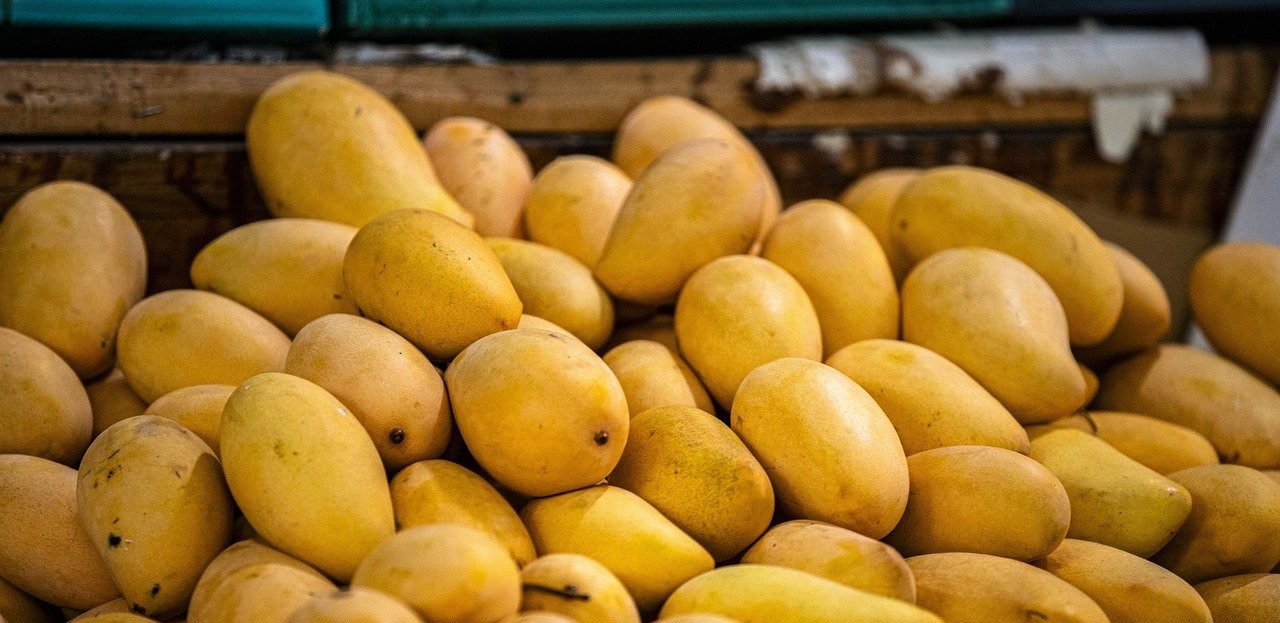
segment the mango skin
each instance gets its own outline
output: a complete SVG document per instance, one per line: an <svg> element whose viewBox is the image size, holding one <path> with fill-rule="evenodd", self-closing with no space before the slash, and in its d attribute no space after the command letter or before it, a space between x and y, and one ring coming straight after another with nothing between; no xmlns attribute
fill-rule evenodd
<svg viewBox="0 0 1280 623"><path fill-rule="evenodd" d="M911 261L899 246L893 235L892 211L899 195L906 186L921 175L923 169L902 167L898 168L885 168L870 172L851 183L839 196L838 201L861 219L876 237L889 263L896 281L901 282L911 268Z"/></svg>
<svg viewBox="0 0 1280 623"><path fill-rule="evenodd" d="M522 611L512 618L506 619L502 623L578 623L573 619L556 613L538 610Z"/></svg>
<svg viewBox="0 0 1280 623"><path fill-rule="evenodd" d="M664 605L661 614L663 619L689 613L708 613L725 615L743 623L941 623L942 619L924 609L905 602L858 590L833 581L790 568L765 565L742 564L723 567L698 576L681 586Z"/></svg>
<svg viewBox="0 0 1280 623"><path fill-rule="evenodd" d="M1078 588L1096 602L1107 615L1111 623L1144 623L1150 621L1173 623L1210 623L1214 620L1204 601L1189 584L1159 565L1110 546L1083 540L1066 539L1052 554L1033 563Z"/></svg>
<svg viewBox="0 0 1280 623"><path fill-rule="evenodd" d="M1160 474L1164 475L1199 465L1218 464L1219 460L1213 445L1202 435L1186 427L1143 415L1108 411L1087 411L1044 425L1028 427L1027 432L1033 437L1061 428L1071 428L1092 434L1135 461Z"/></svg>
<svg viewBox="0 0 1280 623"><path fill-rule="evenodd" d="M187 623L236 623L242 621L253 621L257 623L285 623L294 612L316 597L330 593L336 587L327 579L298 569L291 565L275 563L259 563L229 571L223 580L209 595L207 604L199 610L188 614Z"/></svg>
<svg viewBox="0 0 1280 623"><path fill-rule="evenodd" d="M312 320L331 313L357 314L356 307L347 294L342 272L343 258L357 229L347 225L312 219L281 218L249 223L224 233L200 250L191 264L191 279L196 288L224 295L254 310L292 336Z"/></svg>
<svg viewBox="0 0 1280 623"><path fill-rule="evenodd" d="M681 292L675 311L675 329L680 351L721 407L730 408L740 384L749 373L761 365L783 357L800 357L818 361L823 353L819 320L807 295L798 282L777 265L761 258L740 255L722 258L708 264L694 274Z"/></svg>
<svg viewBox="0 0 1280 623"><path fill-rule="evenodd" d="M304 379L281 373L266 373L250 378L229 397L222 416L221 455L227 482L237 503L255 530L269 543L343 582L350 579L358 564L372 548L394 532L394 514L383 465L369 436L350 411L323 389Z"/></svg>
<svg viewBox="0 0 1280 623"><path fill-rule="evenodd" d="M131 387L143 401L152 402L175 389L202 384L238 384L257 373L282 371L290 342L287 336L262 316L226 297L198 290L171 290L150 296L130 309L120 327L118 346L119 365Z"/></svg>
<svg viewBox="0 0 1280 623"><path fill-rule="evenodd" d="M363 315L403 335L432 359L448 361L477 339L495 332L517 327L522 309L521 301L496 256L478 235L435 213L425 210L397 210L376 218L358 232L344 258L343 272L348 290Z"/></svg>
<svg viewBox="0 0 1280 623"><path fill-rule="evenodd" d="M1236 242L1216 246L1201 256L1191 271L1189 287L1191 309L1197 323L1214 349L1275 384L1280 384L1280 338L1274 328L1280 324L1280 247L1258 242Z"/></svg>
<svg viewBox="0 0 1280 623"><path fill-rule="evenodd" d="M718 258L748 252L759 230L764 197L764 180L749 153L739 145L719 140L704 139L682 143L660 156L636 181L618 213L605 246L593 269L596 278L611 294L620 299L643 304L665 304L674 300L687 280L700 268ZM682 226L673 229L669 224L677 222Z"/></svg>
<svg viewBox="0 0 1280 623"><path fill-rule="evenodd" d="M42 604L0 577L0 617L10 623L54 623L62 620L61 617L55 619L47 605Z"/></svg>
<svg viewBox="0 0 1280 623"><path fill-rule="evenodd" d="M1023 424L1041 423L1064 417L1085 405L1087 384L1069 349L1066 317L1050 285L1019 260L998 251L978 248L957 248L939 252L915 266L902 285L903 340L926 347L958 365L988 390Z"/></svg>
<svg viewBox="0 0 1280 623"><path fill-rule="evenodd" d="M206 566L197 583L190 599L187 615L189 621L201 621L204 608L209 605L212 596L221 591L221 586L226 583L237 570L260 564L271 564L290 567L323 582L329 586L333 585L323 574L306 564L257 541L251 540L242 540L227 547Z"/></svg>
<svg viewBox="0 0 1280 623"><path fill-rule="evenodd" d="M571 155L557 158L540 170L532 182L524 209L525 226L529 240L555 248L573 257L588 267L593 267L602 253L615 219L632 186L632 180L620 169L608 161L590 155Z"/></svg>
<svg viewBox="0 0 1280 623"><path fill-rule="evenodd" d="M1213 614L1214 620L1223 623L1265 623L1274 621L1280 618L1280 574L1259 573L1230 576L1198 584L1194 587L1202 596Z"/></svg>
<svg viewBox="0 0 1280 623"><path fill-rule="evenodd" d="M1280 541L1273 537L1280 529L1280 484L1258 470L1236 465L1204 465L1169 474L1169 478L1185 487L1191 494L1193 501L1190 515L1173 539L1150 559L1194 584L1224 576L1268 571L1280 563Z"/></svg>
<svg viewBox="0 0 1280 623"><path fill-rule="evenodd" d="M410 608L402 602L379 591L357 586L340 589L329 594L315 597L293 613L287 623L422 623L422 619Z"/></svg>
<svg viewBox="0 0 1280 623"><path fill-rule="evenodd" d="M1121 247L1104 241L1104 245L1116 266L1123 286L1123 303L1117 324L1103 341L1095 345L1076 349L1077 358L1090 364L1099 365L1122 355L1142 350L1156 345L1169 331L1172 321L1170 302L1162 282L1146 264Z"/></svg>
<svg viewBox="0 0 1280 623"><path fill-rule="evenodd" d="M1280 467L1280 394L1271 386L1229 361L1213 354L1184 345L1164 344L1116 364L1104 374L1095 404L1100 409L1138 413L1187 427L1205 436L1215 446L1221 461L1263 469Z"/></svg>
<svg viewBox="0 0 1280 623"><path fill-rule="evenodd" d="M1048 283L1061 302L1069 328L1071 345L1086 346L1101 342L1117 324L1123 303L1123 284L1114 262L1096 234L1068 208L1030 185L993 171L969 166L948 166L930 169L905 187L897 199L892 215L895 240L915 263L937 252L955 247L984 247L1007 253L1028 265Z"/></svg>
<svg viewBox="0 0 1280 623"><path fill-rule="evenodd" d="M10 454L0 455L0 530L7 537L0 541L0 575L19 589L42 601L58 606L81 610L89 609L119 596L119 592L81 522L76 497L76 470L41 458Z"/></svg>
<svg viewBox="0 0 1280 623"><path fill-rule="evenodd" d="M494 252L520 298L524 312L546 319L569 331L594 351L602 347L613 330L615 315L613 303L607 292L595 281L589 268L561 251L537 243L507 238L490 238L485 241Z"/></svg>
<svg viewBox="0 0 1280 623"><path fill-rule="evenodd" d="M798 358L783 358L755 368L744 380L731 409L731 426L760 462L773 483L780 506L790 516L828 522L874 538L884 537L899 521L908 503L908 462L891 423L869 394L838 371L815 361Z"/></svg>
<svg viewBox="0 0 1280 623"><path fill-rule="evenodd" d="M441 185L474 219L474 230L483 236L523 237L522 213L533 175L529 160L517 143L501 128L479 119L464 117L449 117L434 124L424 137L423 144Z"/></svg>
<svg viewBox="0 0 1280 623"><path fill-rule="evenodd" d="M237 387L231 385L199 385L181 388L163 396L147 408L143 414L161 417L172 420L193 433L209 446L216 457L219 453L220 443L221 415L226 402Z"/></svg>
<svg viewBox="0 0 1280 623"><path fill-rule="evenodd" d="M907 458L911 478L910 495L903 518L884 540L907 556L948 552L970 552L1027 561L1042 557L1053 551L1066 536L1071 518L1070 500L1063 486L1051 472L1030 458L1012 451L984 446L950 446L919 453Z"/></svg>
<svg viewBox="0 0 1280 623"><path fill-rule="evenodd" d="M884 253L871 230L849 211L838 204L825 200L809 200L792 206L781 215L763 242L761 256L783 268L802 285L814 306L820 322L825 355L829 356L845 346L866 339L894 339L898 337L900 309L898 290L890 267Z"/></svg>
<svg viewBox="0 0 1280 623"><path fill-rule="evenodd" d="M1081 590L1045 571L1018 561L983 554L954 552L930 554L908 558L907 562L916 578L919 605L941 616L949 623L988 623L994 621L1043 621L1051 623L1108 623L1108 618L1102 609Z"/></svg>
<svg viewBox="0 0 1280 623"><path fill-rule="evenodd" d="M792 568L832 580L863 591L894 598L913 604L916 598L915 581L902 556L890 546L852 531L821 522L806 520L792 520L775 525L744 553L741 559L742 564L765 564Z"/></svg>
<svg viewBox="0 0 1280 623"><path fill-rule="evenodd" d="M653 408L671 406L685 406L694 407L710 413L714 412L714 404L701 381L678 353L663 344L649 340L634 340L619 344L603 355L602 359L614 373L623 389L632 417Z"/></svg>
<svg viewBox="0 0 1280 623"><path fill-rule="evenodd" d="M547 554L526 566L520 571L523 588L522 609L547 611L564 615L579 623L640 623L640 616L635 603L619 579L601 564L585 556L567 553Z"/></svg>
<svg viewBox="0 0 1280 623"><path fill-rule="evenodd" d="M72 369L53 351L35 340L13 330L0 327L0 395L5 397L0 403L0 453L30 455L72 465L77 463L91 439L93 424L92 408L87 393Z"/></svg>
<svg viewBox="0 0 1280 623"><path fill-rule="evenodd" d="M148 262L142 236L128 212L109 194L89 184L71 181L58 181L41 185L18 198L0 221L0 327L9 327L44 343L66 361L80 378L89 379L109 369L114 358L117 330L126 311L144 297Z"/></svg>
<svg viewBox="0 0 1280 623"><path fill-rule="evenodd" d="M439 184L426 153L411 125L386 98L354 79L327 71L314 70L292 74L277 81L260 95L251 112L246 129L246 145L251 166L268 209L277 217L316 218L360 227L381 214L398 209L426 209L438 212L469 228L474 220Z"/></svg>
<svg viewBox="0 0 1280 623"><path fill-rule="evenodd" d="M147 403L141 400L128 384L119 368L115 367L105 375L85 384L84 388L90 403L93 416L93 436L95 437L108 427L125 418L143 414L148 407Z"/></svg>

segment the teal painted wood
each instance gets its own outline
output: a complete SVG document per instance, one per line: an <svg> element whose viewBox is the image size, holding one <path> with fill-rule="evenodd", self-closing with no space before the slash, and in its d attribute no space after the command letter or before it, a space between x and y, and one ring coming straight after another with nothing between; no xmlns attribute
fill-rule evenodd
<svg viewBox="0 0 1280 623"><path fill-rule="evenodd" d="M1011 13L1011 0L508 0L346 0L345 10L341 11L347 27L364 32L398 32L439 30L486 30L558 27L630 27L666 25L731 24L765 24L781 22L952 18L1003 15Z"/></svg>
<svg viewBox="0 0 1280 623"><path fill-rule="evenodd" d="M325 0L9 0L13 25L84 27L172 30L289 30L326 31L329 26L329 7Z"/></svg>

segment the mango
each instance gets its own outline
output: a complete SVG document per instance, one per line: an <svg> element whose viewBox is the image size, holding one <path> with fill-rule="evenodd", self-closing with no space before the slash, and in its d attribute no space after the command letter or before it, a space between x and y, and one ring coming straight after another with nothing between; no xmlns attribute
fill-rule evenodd
<svg viewBox="0 0 1280 623"><path fill-rule="evenodd" d="M1071 428L1093 434L1126 456L1160 474L1167 474L1194 466L1219 463L1218 457L1211 443L1200 434L1188 428L1143 415L1122 412L1088 411L1045 425L1028 427L1027 432L1033 437L1061 428Z"/></svg>
<svg viewBox="0 0 1280 623"><path fill-rule="evenodd" d="M522 213L532 180L532 168L520 146L502 129L482 120L468 117L449 117L434 124L424 137L423 144L440 184L474 219L474 230L483 236L522 237Z"/></svg>
<svg viewBox="0 0 1280 623"><path fill-rule="evenodd" d="M1169 571L1142 558L1103 544L1068 538L1048 556L1034 564L1084 592L1106 613L1110 623L1144 623L1152 621L1171 623L1211 623L1214 619L1204 601L1190 585Z"/></svg>
<svg viewBox="0 0 1280 623"><path fill-rule="evenodd" d="M610 345L615 346L628 342L638 340L645 340L654 341L664 345L673 352L684 356L680 350L674 328L674 315L667 313L657 313L646 317L626 323L619 322L610 341ZM620 312L624 306L620 303L614 309Z"/></svg>
<svg viewBox="0 0 1280 623"><path fill-rule="evenodd" d="M493 623L518 611L521 593L520 572L504 546L485 533L457 525L440 524L413 527L397 533L380 544L362 561L351 584L380 590L407 603L425 620L435 623Z"/></svg>
<svg viewBox="0 0 1280 623"><path fill-rule="evenodd" d="M115 367L105 375L85 384L84 388L90 403L93 420L93 436L95 437L108 427L125 418L143 414L149 405L142 401L128 384L123 374L118 367Z"/></svg>
<svg viewBox="0 0 1280 623"><path fill-rule="evenodd" d="M361 560L379 543L395 531L393 511L383 465L370 438L351 412L326 391L307 380L281 373L266 373L250 378L233 393L225 406L221 426L221 456L227 482L235 500L254 529L270 544L343 582L349 580Z"/></svg>
<svg viewBox="0 0 1280 623"><path fill-rule="evenodd" d="M207 602L201 609L188 613L187 623L235 623L245 621L260 623L286 623L293 613L317 597L331 593L336 588L329 580L286 564L272 563L258 563L230 571L209 595Z"/></svg>
<svg viewBox="0 0 1280 623"><path fill-rule="evenodd" d="M623 391L607 365L581 342L555 333L526 329L497 333L478 340L459 355L446 370L445 379L459 431L479 464L500 483L524 495L547 496L597 483L614 468L627 442L629 416Z"/></svg>
<svg viewBox="0 0 1280 623"><path fill-rule="evenodd" d="M401 601L379 591L362 587L350 587L315 597L293 613L287 623L422 623L422 619L410 608Z"/></svg>
<svg viewBox="0 0 1280 623"><path fill-rule="evenodd" d="M249 307L291 335L316 318L333 313L355 314L357 310L346 291L342 270L345 253L358 229L348 225L312 219L280 218L246 224L221 235L199 251L191 265L191 279L196 288L220 294Z"/></svg>
<svg viewBox="0 0 1280 623"><path fill-rule="evenodd" d="M908 558L907 562L917 580L918 604L940 616L949 623L989 623L995 621L1042 621L1056 623L1108 623L1108 617L1098 605L1082 591L1050 573L1019 561L984 554L955 552L929 554Z"/></svg>
<svg viewBox="0 0 1280 623"><path fill-rule="evenodd" d="M1085 382L1086 389L1085 393L1084 406L1086 407L1093 402L1100 388L1100 379L1094 371L1082 364L1078 364L1079 370Z"/></svg>
<svg viewBox="0 0 1280 623"><path fill-rule="evenodd" d="M1204 599L1213 615L1213 620L1222 623L1262 623L1273 622L1280 618L1280 574L1259 573L1230 576L1198 584L1195 588Z"/></svg>
<svg viewBox="0 0 1280 623"><path fill-rule="evenodd" d="M829 524L806 520L793 520L775 525L742 555L742 564L765 564L792 568L831 580L867 592L914 603L916 598L915 581L902 556L890 546L852 531Z"/></svg>
<svg viewBox="0 0 1280 623"><path fill-rule="evenodd" d="M333 586L323 574L306 564L257 541L251 540L242 540L231 545L216 556L203 571L197 583L190 599L187 616L190 621L198 621L204 618L203 611L209 604L211 596L218 593L234 572L249 567L262 564L269 564L289 567L321 581L323 585Z"/></svg>
<svg viewBox="0 0 1280 623"><path fill-rule="evenodd" d="M171 290L150 296L129 310L120 327L118 345L119 366L129 384L143 401L152 402L175 389L202 384L224 384L237 385L257 373L282 371L290 342L289 338L269 321L241 304L220 295L197 290Z"/></svg>
<svg viewBox="0 0 1280 623"><path fill-rule="evenodd" d="M1191 514L1172 540L1150 559L1193 584L1230 575L1265 572L1280 564L1280 541L1274 537L1280 530L1280 484L1258 471L1238 465L1202 465L1170 474L1169 478L1185 487L1192 496Z"/></svg>
<svg viewBox="0 0 1280 623"><path fill-rule="evenodd" d="M780 506L789 516L828 522L874 538L884 537L898 523L908 502L908 462L890 421L869 394L839 371L814 361L791 357L764 364L746 376L731 409L731 426L757 458L772 481Z"/></svg>
<svg viewBox="0 0 1280 623"><path fill-rule="evenodd" d="M178 389L162 396L145 409L144 415L157 416L172 420L194 434L207 444L216 457L220 450L221 415L227 401L236 388L232 385L197 385Z"/></svg>
<svg viewBox="0 0 1280 623"><path fill-rule="evenodd" d="M1023 424L1041 423L1064 417L1085 405L1087 385L1069 348L1066 317L1053 289L1028 266L999 251L977 248L959 248L942 251L917 264L902 285L903 340L923 346L950 360L978 381Z"/></svg>
<svg viewBox="0 0 1280 623"><path fill-rule="evenodd" d="M614 308L610 297L592 276L591 269L563 252L541 244L508 238L488 238L486 242L498 258L520 299L524 311L550 321L567 330L593 350L602 347L614 329Z"/></svg>
<svg viewBox="0 0 1280 623"><path fill-rule="evenodd" d="M502 623L576 623L574 619L569 618L563 615L545 611L526 611L517 614L513 618L505 619Z"/></svg>
<svg viewBox="0 0 1280 623"><path fill-rule="evenodd" d="M1120 275L1123 289L1123 301L1119 318L1114 328L1103 341L1095 345L1077 349L1077 358L1095 365L1105 363L1119 356L1153 347L1168 333L1172 322L1170 302L1162 282L1146 264L1121 247L1104 241L1105 246Z"/></svg>
<svg viewBox="0 0 1280 623"><path fill-rule="evenodd" d="M1071 519L1071 504L1065 488L1050 471L1032 459L1012 451L984 446L949 446L919 453L907 458L910 475L910 495L902 519L884 540L907 556L947 552L971 552L1027 561L1042 557L1053 551L1066 536Z"/></svg>
<svg viewBox="0 0 1280 623"><path fill-rule="evenodd" d="M700 268L718 258L748 252L759 230L765 198L765 180L748 150L729 141L705 139L683 143L664 153L638 178L619 211L603 251L594 266L594 275L614 297L643 304L663 304L673 301L687 280ZM671 223L680 223L680 227L672 228Z"/></svg>
<svg viewBox="0 0 1280 623"><path fill-rule="evenodd" d="M522 313L521 318L517 326L520 329L533 329L557 333L572 339L578 339L569 331L552 322L534 315Z"/></svg>
<svg viewBox="0 0 1280 623"><path fill-rule="evenodd" d="M89 379L112 367L117 331L127 310L142 299L146 289L147 258L141 233L127 211L107 193L91 185L73 181L58 181L40 185L20 197L0 219L0 327L9 327L43 343L65 360L80 378Z"/></svg>
<svg viewBox="0 0 1280 623"><path fill-rule="evenodd" d="M1103 375L1096 405L1100 409L1140 413L1189 428L1201 434L1213 444L1222 461L1263 469L1280 467L1280 392L1233 363L1216 355L1183 345L1164 344L1115 365Z"/></svg>
<svg viewBox="0 0 1280 623"><path fill-rule="evenodd" d="M1273 383L1280 384L1280 336L1276 335L1275 327L1280 324L1280 246L1259 242L1236 242L1219 245L1209 250L1198 259L1191 273L1189 287L1191 310L1199 327L1215 350Z"/></svg>
<svg viewBox="0 0 1280 623"><path fill-rule="evenodd" d="M740 623L733 619L715 614L697 613L670 616L659 619L665 623Z"/></svg>
<svg viewBox="0 0 1280 623"><path fill-rule="evenodd" d="M117 598L85 611L71 619L70 622L82 621L96 617L100 615L117 614L121 613L132 614L129 602L123 598ZM151 621L152 619L141 617L145 621Z"/></svg>
<svg viewBox="0 0 1280 623"><path fill-rule="evenodd" d="M426 153L412 126L386 98L354 79L328 71L314 70L291 74L274 83L260 95L251 112L245 134L248 157L266 205L274 216L321 219L360 227L381 214L398 209L430 209L470 228L474 220L439 184Z"/></svg>
<svg viewBox="0 0 1280 623"><path fill-rule="evenodd" d="M940 355L922 346L895 340L872 339L858 342L841 349L827 359L826 364L848 376L868 392L892 422L907 456L938 447L961 445L986 445L1026 453L1028 446L1027 434L1005 407L963 370Z"/></svg>
<svg viewBox="0 0 1280 623"><path fill-rule="evenodd" d="M942 623L941 619L923 609L902 601L858 590L830 580L789 568L764 565L743 564L727 566L700 575L682 585L662 607L662 619L688 613L709 613L723 615L744 623Z"/></svg>
<svg viewBox="0 0 1280 623"><path fill-rule="evenodd" d="M680 351L721 407L730 408L742 379L759 366L782 357L801 357L818 361L822 354L822 336L818 318L811 302L799 283L782 269L769 261L751 256L731 256L714 261L696 272L681 292L675 311L675 329Z"/></svg>
<svg viewBox="0 0 1280 623"><path fill-rule="evenodd" d="M63 619L60 617L55 619L46 606L0 577L0 617L10 623L54 623Z"/></svg>
<svg viewBox="0 0 1280 623"><path fill-rule="evenodd" d="M119 592L81 522L76 497L76 470L38 457L6 454L0 456L0 533L7 537L0 540L0 576L24 592L42 601L58 606L81 610L89 609L117 597Z"/></svg>
<svg viewBox="0 0 1280 623"><path fill-rule="evenodd" d="M1086 346L1102 342L1117 324L1123 303L1123 283L1111 256L1095 233L1067 207L1031 186L991 170L966 166L946 166L928 170L904 188L895 203L892 215L894 238L912 261L917 263L940 251L960 247L985 247L1011 255L1039 274L1061 302L1072 345ZM979 296L977 300L997 300Z"/></svg>
<svg viewBox="0 0 1280 623"><path fill-rule="evenodd" d="M910 260L899 246L893 235L892 209L905 186L920 176L921 168L884 168L867 173L850 184L839 196L838 201L854 213L875 235L890 265L896 282L901 282L911 268Z"/></svg>
<svg viewBox="0 0 1280 623"><path fill-rule="evenodd" d="M774 510L774 492L765 470L730 428L706 412L687 406L669 406L648 410L631 419L628 443L619 462L608 478L610 484L631 491L650 504L705 548L718 561L726 560L743 551L762 534L772 521Z"/></svg>
<svg viewBox="0 0 1280 623"><path fill-rule="evenodd" d="M610 368L618 380L626 397L630 413L634 416L650 409L669 406L683 406L694 407L709 413L714 412L714 404L701 381L680 355L661 343L648 340L635 340L620 344L603 355L602 359Z"/></svg>
<svg viewBox="0 0 1280 623"><path fill-rule="evenodd" d="M557 158L540 170L532 182L524 208L525 227L530 240L555 248L569 255L588 267L593 267L602 253L617 215L632 186L632 179L610 162L594 156L584 155L570 155Z"/></svg>
<svg viewBox="0 0 1280 623"><path fill-rule="evenodd" d="M714 560L706 550L653 507L638 496L618 487L601 485L528 502L521 513L538 552L544 555L562 553L580 554L599 562L620 580L634 599L641 614L655 613L670 594L685 581L714 567Z"/></svg>
<svg viewBox="0 0 1280 623"><path fill-rule="evenodd" d="M884 253L871 230L847 209L832 201L810 200L794 205L781 215L763 242L761 256L783 268L799 282L812 302L820 322L825 355L829 356L847 345L866 339L897 339L899 332L899 297L893 274Z"/></svg>
<svg viewBox="0 0 1280 623"><path fill-rule="evenodd" d="M521 571L523 590L522 608L561 614L578 623L641 623L636 604L619 579L601 564L588 557L569 553L548 554L525 566Z"/></svg>
<svg viewBox="0 0 1280 623"><path fill-rule="evenodd" d="M346 285L361 314L403 335L433 359L448 360L485 335L516 327L522 310L520 300L497 257L477 234L428 210L396 210L375 219L356 233L343 262Z"/></svg>
<svg viewBox="0 0 1280 623"><path fill-rule="evenodd" d="M384 464L393 471L420 460L438 457L443 453L452 434L452 415L444 383L439 372L413 344L393 331L367 319L341 314L333 314L317 319L299 331L286 357L285 372L308 380L325 389L347 407L369 434Z"/></svg>
<svg viewBox="0 0 1280 623"><path fill-rule="evenodd" d="M35 456L70 465L76 464L90 441L93 430L92 408L86 392L73 370L53 351L39 342L13 330L0 327L0 395L5 397L0 403L0 453Z"/></svg>

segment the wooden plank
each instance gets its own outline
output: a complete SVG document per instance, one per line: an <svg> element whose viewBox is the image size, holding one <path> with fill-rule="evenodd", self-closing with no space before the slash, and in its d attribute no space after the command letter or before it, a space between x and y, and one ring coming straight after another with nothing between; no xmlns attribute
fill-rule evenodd
<svg viewBox="0 0 1280 623"><path fill-rule="evenodd" d="M632 61L565 61L505 62L488 66L336 66L331 68L366 82L393 100L419 130L446 116L467 115L485 118L513 132L593 133L613 131L627 111L644 99L661 94L681 94L704 102L747 130L838 127L855 129L1086 125L1090 119L1088 98L1071 94L1033 96L1018 106L992 95L966 95L934 106L907 94L888 92L865 98L837 98L820 100L760 98L748 87L757 72L754 60L742 57ZM254 100L262 90L285 74L322 67L314 63L256 64L107 61L0 61L0 135L20 136L149 135L240 135ZM1180 99L1172 115L1173 123L1212 123L1259 118L1280 57L1280 47L1239 46L1214 48L1210 84Z"/></svg>

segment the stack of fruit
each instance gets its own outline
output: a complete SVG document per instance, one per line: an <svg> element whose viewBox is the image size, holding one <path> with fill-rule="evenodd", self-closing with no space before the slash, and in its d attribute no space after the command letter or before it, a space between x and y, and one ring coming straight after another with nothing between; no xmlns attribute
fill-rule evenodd
<svg viewBox="0 0 1280 623"><path fill-rule="evenodd" d="M775 182L756 151L730 123L689 100L662 97L640 105L621 123L612 163L589 156L562 157L534 175L519 147L500 129L472 119L443 120L421 141L391 103L355 81L317 71L286 78L263 94L246 129L250 159L273 219L233 229L201 250L190 269L194 287L147 297L144 242L126 211L102 190L65 181L35 188L11 207L0 226L0 619L10 622L187 620L192 623L365 621L453 623L818 622L1276 622L1280 613L1280 481L1280 432L1280 249L1258 244L1222 245L1203 256L1191 278L1191 301L1199 323L1221 355L1158 342L1170 328L1169 302L1160 281L1132 255L1106 243L1053 198L995 172L966 167L882 171L857 182L840 201L807 200L783 212Z"/></svg>

